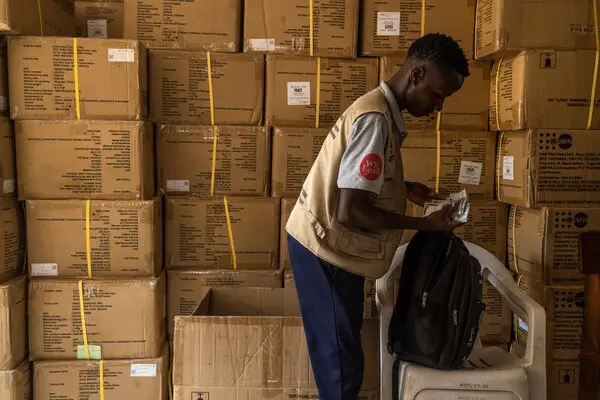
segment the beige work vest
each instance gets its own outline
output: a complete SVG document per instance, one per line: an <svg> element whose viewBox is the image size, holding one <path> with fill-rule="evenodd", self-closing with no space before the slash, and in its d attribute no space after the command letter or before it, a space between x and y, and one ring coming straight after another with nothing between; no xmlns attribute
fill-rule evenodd
<svg viewBox="0 0 600 400"><path fill-rule="evenodd" d="M357 118L365 113L378 112L385 116L388 126L388 136L384 164L384 184L375 204L380 208L400 214L404 214L406 210L406 193L400 149L401 143L401 134L393 120L383 89L380 87L360 98L344 112L330 132L303 186L301 193L291 214L286 227L288 233L318 257L344 270L370 278L379 278L387 272L402 236L402 230L392 230L369 232L341 224L336 217L340 191L337 186L338 174L342 158L350 139L352 125Z"/></svg>

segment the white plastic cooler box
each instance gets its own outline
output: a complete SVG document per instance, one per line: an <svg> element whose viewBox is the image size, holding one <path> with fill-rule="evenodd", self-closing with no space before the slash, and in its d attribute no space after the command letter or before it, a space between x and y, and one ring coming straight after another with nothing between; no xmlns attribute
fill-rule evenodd
<svg viewBox="0 0 600 400"><path fill-rule="evenodd" d="M546 400L546 354L545 350L546 332L545 312L543 308L520 290L503 264L489 252L474 244L465 242L469 251L482 265L482 274L498 291L507 302L512 311L528 324L529 329L524 358L518 358L497 347L484 348L476 346L462 369L448 371L436 370L404 362L399 363L397 380L393 379L395 356L387 351L388 329L394 306L395 284L399 278L407 245L400 247L387 274L376 282L377 300L380 311L380 348L381 384L380 391L382 400L521 400ZM394 393L393 382L397 381L397 398L393 399Z"/></svg>

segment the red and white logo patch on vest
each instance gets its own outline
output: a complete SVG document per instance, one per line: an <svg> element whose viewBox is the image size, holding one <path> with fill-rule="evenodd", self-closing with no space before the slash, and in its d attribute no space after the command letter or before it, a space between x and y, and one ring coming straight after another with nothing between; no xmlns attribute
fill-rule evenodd
<svg viewBox="0 0 600 400"><path fill-rule="evenodd" d="M381 175L383 166L382 159L378 154L371 153L365 156L362 160L360 164L360 172L362 176L366 179L370 181L376 181Z"/></svg>

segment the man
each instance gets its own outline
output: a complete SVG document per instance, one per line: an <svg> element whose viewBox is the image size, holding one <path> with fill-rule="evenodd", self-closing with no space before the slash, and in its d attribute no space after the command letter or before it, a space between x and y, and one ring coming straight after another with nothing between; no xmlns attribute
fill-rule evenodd
<svg viewBox="0 0 600 400"><path fill-rule="evenodd" d="M299 299L309 352L321 400L357 400L363 377L364 365L361 338L365 277L375 279L386 274L401 239L403 229L450 231L459 225L449 219L450 209L446 208L425 218L413 218L405 215L406 199L421 205L438 194L421 184L404 181L400 146L407 133L401 112L405 110L419 118L441 110L445 99L461 88L464 80L469 74L468 64L463 51L453 39L441 34L429 34L415 41L410 48L405 64L392 78L351 105L338 120L328 136L304 184L300 196L287 224L289 254Z"/></svg>

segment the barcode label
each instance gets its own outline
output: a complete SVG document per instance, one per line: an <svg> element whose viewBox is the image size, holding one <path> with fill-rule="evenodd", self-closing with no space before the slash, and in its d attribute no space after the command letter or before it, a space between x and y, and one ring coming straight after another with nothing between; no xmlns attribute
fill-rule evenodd
<svg viewBox="0 0 600 400"><path fill-rule="evenodd" d="M126 49L108 48L108 62L124 62L131 63L135 62L135 53L134 49Z"/></svg>
<svg viewBox="0 0 600 400"><path fill-rule="evenodd" d="M400 12L377 12L377 36L400 36Z"/></svg>

